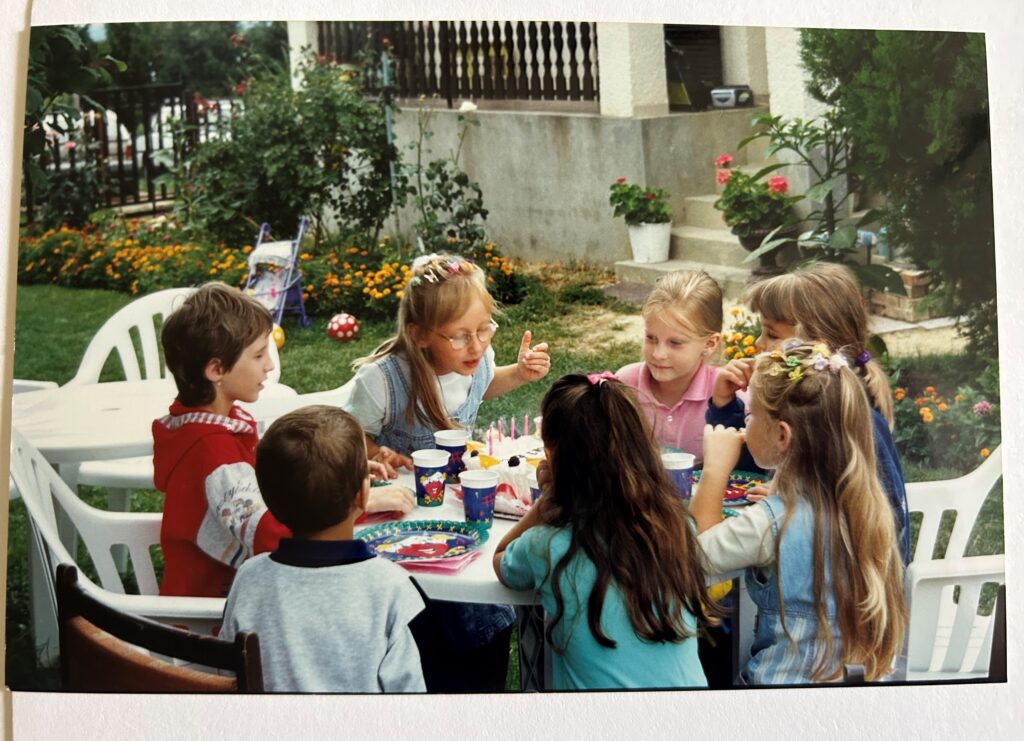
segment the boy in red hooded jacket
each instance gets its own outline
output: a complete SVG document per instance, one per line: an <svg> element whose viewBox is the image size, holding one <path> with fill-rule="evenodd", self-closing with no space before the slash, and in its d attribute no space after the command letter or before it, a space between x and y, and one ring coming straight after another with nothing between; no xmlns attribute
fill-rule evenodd
<svg viewBox="0 0 1024 741"><path fill-rule="evenodd" d="M165 569L159 592L164 595L226 596L238 565L256 553L273 550L291 532L268 512L259 490L254 471L254 450L258 441L255 419L234 402L255 402L273 365L267 348L273 319L265 307L242 293L223 284L211 283L201 287L167 318L160 336L167 364L179 392L167 415L153 422L155 486L166 494L161 532Z"/></svg>

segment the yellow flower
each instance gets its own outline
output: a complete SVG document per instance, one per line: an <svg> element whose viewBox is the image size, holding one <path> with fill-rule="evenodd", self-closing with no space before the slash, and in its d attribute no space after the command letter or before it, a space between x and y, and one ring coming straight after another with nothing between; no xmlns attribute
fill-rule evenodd
<svg viewBox="0 0 1024 741"><path fill-rule="evenodd" d="M948 410L948 405L945 403L941 403L937 406L938 410L944 412Z"/></svg>
<svg viewBox="0 0 1024 741"><path fill-rule="evenodd" d="M756 348L751 345L752 346L747 346L744 351L747 356L754 356L757 352Z"/></svg>
<svg viewBox="0 0 1024 741"><path fill-rule="evenodd" d="M987 448L982 448L980 451L980 456L983 458L987 458L990 454L990 450Z"/></svg>
<svg viewBox="0 0 1024 741"><path fill-rule="evenodd" d="M747 336L743 338L743 345L745 346L749 346L753 344L755 340L753 336L749 335L747 335Z"/></svg>
<svg viewBox="0 0 1024 741"><path fill-rule="evenodd" d="M733 316L738 316L741 310L737 307L735 307L730 310L730 314Z"/></svg>
<svg viewBox="0 0 1024 741"><path fill-rule="evenodd" d="M897 387L894 391L894 397L896 401L901 401L906 395L905 389Z"/></svg>

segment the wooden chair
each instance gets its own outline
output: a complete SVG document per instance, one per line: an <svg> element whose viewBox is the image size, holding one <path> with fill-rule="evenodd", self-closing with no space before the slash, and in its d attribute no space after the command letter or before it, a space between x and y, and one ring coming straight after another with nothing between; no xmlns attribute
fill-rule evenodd
<svg viewBox="0 0 1024 741"><path fill-rule="evenodd" d="M249 632L240 632L232 642L184 631L114 609L91 597L78 582L75 566L62 564L57 567L56 586L60 647L60 669L63 690L78 692L229 692L256 693L264 691L258 636ZM158 658L152 653L229 673L211 673Z"/></svg>

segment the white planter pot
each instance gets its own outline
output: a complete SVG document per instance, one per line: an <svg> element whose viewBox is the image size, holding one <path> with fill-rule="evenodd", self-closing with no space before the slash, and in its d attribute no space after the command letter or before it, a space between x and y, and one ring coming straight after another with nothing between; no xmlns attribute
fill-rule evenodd
<svg viewBox="0 0 1024 741"><path fill-rule="evenodd" d="M653 224L647 223L628 226L629 236L634 262L641 263L655 263L667 261L669 255L672 225L670 222Z"/></svg>

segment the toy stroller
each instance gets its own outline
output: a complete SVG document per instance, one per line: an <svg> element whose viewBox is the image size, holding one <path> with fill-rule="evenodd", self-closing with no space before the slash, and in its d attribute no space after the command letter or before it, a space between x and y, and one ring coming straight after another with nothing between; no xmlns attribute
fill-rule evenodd
<svg viewBox="0 0 1024 741"><path fill-rule="evenodd" d="M254 248L248 257L248 274L244 288L245 292L260 302L271 312L275 324L280 325L283 312L297 313L299 325L306 328L311 322L305 312L302 291L302 276L298 264L300 243L308 226L308 218L301 217L297 234L293 241L263 241L271 235L268 223L262 223Z"/></svg>

